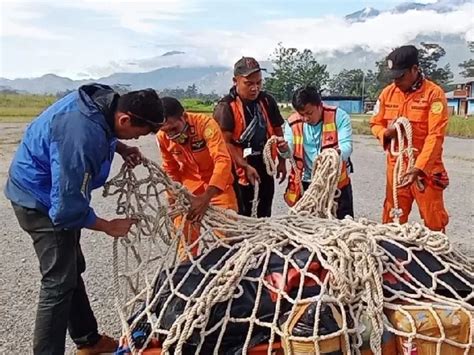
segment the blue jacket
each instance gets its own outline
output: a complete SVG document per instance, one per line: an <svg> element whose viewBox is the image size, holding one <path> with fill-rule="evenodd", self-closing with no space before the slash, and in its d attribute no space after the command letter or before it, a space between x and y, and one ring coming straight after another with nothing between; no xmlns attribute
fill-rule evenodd
<svg viewBox="0 0 474 355"><path fill-rule="evenodd" d="M93 225L96 220L96 216L90 204L92 190L104 185L109 174L117 140L113 131L113 113L118 95L108 86L97 84L83 86L56 102L37 117L27 128L9 169L9 175L5 189L5 194L8 199L21 206L40 210L49 215L54 225L59 228L76 229Z"/></svg>

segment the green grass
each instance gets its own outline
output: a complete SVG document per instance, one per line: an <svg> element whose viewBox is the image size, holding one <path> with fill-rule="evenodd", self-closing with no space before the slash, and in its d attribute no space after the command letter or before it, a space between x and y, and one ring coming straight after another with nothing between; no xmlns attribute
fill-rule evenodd
<svg viewBox="0 0 474 355"><path fill-rule="evenodd" d="M447 131L448 136L467 138L474 138L474 118L472 117L467 119L463 117L457 116L452 116L449 120Z"/></svg>
<svg viewBox="0 0 474 355"><path fill-rule="evenodd" d="M448 122L447 135L452 137L469 138L474 138L474 118L470 118L466 119L460 116L451 116ZM371 134L369 122L371 115L351 115L352 120L353 134L369 135Z"/></svg>
<svg viewBox="0 0 474 355"><path fill-rule="evenodd" d="M0 122L27 122L38 115L47 107L57 100L56 96L48 95L29 95L7 94L0 94Z"/></svg>
<svg viewBox="0 0 474 355"><path fill-rule="evenodd" d="M0 94L0 108L32 108L43 109L48 106L57 101L57 97L53 95L49 95L17 94Z"/></svg>
<svg viewBox="0 0 474 355"><path fill-rule="evenodd" d="M209 101L203 101L196 99L185 99L181 101L184 107L188 112L203 113L212 114L214 109L214 103ZM294 112L291 108L286 108L282 109L279 109L284 118L287 118L290 114Z"/></svg>
<svg viewBox="0 0 474 355"><path fill-rule="evenodd" d="M352 124L353 134L362 135L369 135L372 133L371 132L368 119L355 119L357 120L352 120Z"/></svg>
<svg viewBox="0 0 474 355"><path fill-rule="evenodd" d="M214 107L214 106L213 102L209 101L204 101L196 99L185 99L181 101L186 111L197 113L207 113L212 114Z"/></svg>
<svg viewBox="0 0 474 355"><path fill-rule="evenodd" d="M30 95L8 94L0 94L0 122L11 123L22 123L29 122L46 108L57 100L56 96L48 95ZM449 120L447 132L448 136L467 138L474 138L474 118L466 119L459 116L452 116ZM212 114L214 107L214 103L210 101L204 101L196 99L185 99L181 101L187 111L201 113ZM370 115L355 115L351 115L354 134L371 135L369 124ZM287 118L293 111L290 107L281 110L283 117Z"/></svg>

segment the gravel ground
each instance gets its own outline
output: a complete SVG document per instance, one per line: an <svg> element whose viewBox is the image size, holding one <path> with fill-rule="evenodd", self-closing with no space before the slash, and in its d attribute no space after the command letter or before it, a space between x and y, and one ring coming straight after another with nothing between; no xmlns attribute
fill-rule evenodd
<svg viewBox="0 0 474 355"><path fill-rule="evenodd" d="M0 313L2 320L0 331L0 354L30 354L33 327L40 280L37 260L29 236L20 229L9 203L1 192L0 197L0 208L3 212L0 217L0 249L3 255L0 259ZM445 197L451 220L448 229L448 233L453 242L468 254L474 256L473 226L474 206L474 197L472 183L474 176L474 140L447 138L445 144L445 161L450 176L451 184L446 193ZM120 326L113 308L112 269L112 239L103 234L95 233L85 230L83 234L82 245L87 262L87 270L84 277L92 305L99 323L100 330L109 334L119 336ZM356 217L365 217L375 220L381 219L381 209L384 193L384 155L377 142L372 137L356 136L353 157L356 172L352 175ZM3 189L10 161L26 125L14 124L0 124L0 185ZM99 215L110 217L114 214L114 201L103 199L100 190L94 194L93 205ZM147 137L131 143L140 146L145 155L152 159L158 159L157 151L152 137ZM274 214L285 213L286 209L281 196L283 187L278 187L274 204ZM67 353L72 355L74 347L68 338ZM121 163L117 158L113 168L115 173ZM411 219L419 220L416 207Z"/></svg>

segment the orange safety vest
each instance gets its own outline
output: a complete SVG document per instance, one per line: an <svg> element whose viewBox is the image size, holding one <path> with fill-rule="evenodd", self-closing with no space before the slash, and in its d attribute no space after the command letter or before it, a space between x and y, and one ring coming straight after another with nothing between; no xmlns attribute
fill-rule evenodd
<svg viewBox="0 0 474 355"><path fill-rule="evenodd" d="M295 113L288 118L288 122L293 132L293 157L296 163L296 172L293 168L289 176L288 185L284 197L286 203L291 207L300 199L303 193L301 190L301 185L297 182L296 175L301 179L303 175L304 165L303 122L299 114ZM321 145L321 149L334 148L338 148L338 138L336 124L335 120L336 116L336 107L327 106L323 106L322 144ZM347 163L343 162L340 178L338 184L338 188L340 189L346 186L351 182L347 170Z"/></svg>
<svg viewBox="0 0 474 355"><path fill-rule="evenodd" d="M234 100L230 101L229 105L233 113L234 119L235 124L234 129L232 136L233 141L237 142L246 128L246 123L244 111L244 106L241 99L237 95ZM267 110L264 105L262 100L259 100L258 103L266 121L267 135L267 139L274 135L274 130L271 124ZM239 184L244 185L248 185L249 183L245 173L245 170L237 166L234 161L236 172L239 178ZM276 147L272 147L272 154L274 160L277 155ZM241 155L243 156L243 149L239 145L235 145Z"/></svg>

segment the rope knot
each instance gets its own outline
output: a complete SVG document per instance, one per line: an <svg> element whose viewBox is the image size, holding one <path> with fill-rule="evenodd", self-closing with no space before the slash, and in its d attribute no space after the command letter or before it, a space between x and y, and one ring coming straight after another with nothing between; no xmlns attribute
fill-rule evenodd
<svg viewBox="0 0 474 355"><path fill-rule="evenodd" d="M403 216L403 210L400 208L392 208L390 212L390 217L399 219L400 218Z"/></svg>

